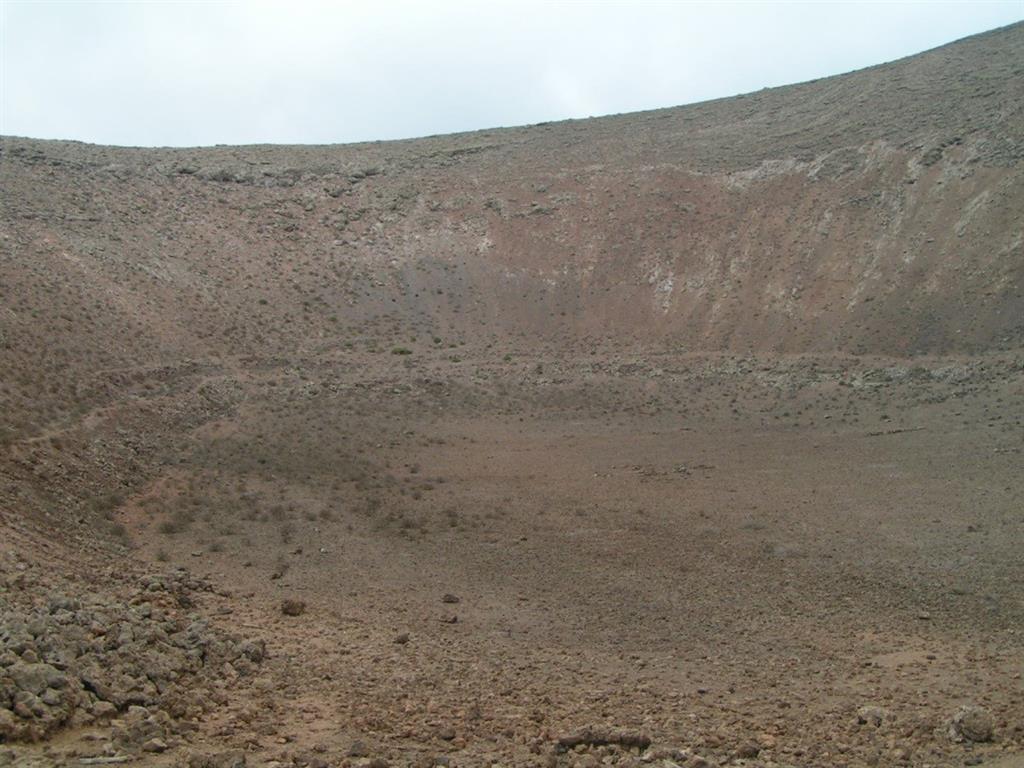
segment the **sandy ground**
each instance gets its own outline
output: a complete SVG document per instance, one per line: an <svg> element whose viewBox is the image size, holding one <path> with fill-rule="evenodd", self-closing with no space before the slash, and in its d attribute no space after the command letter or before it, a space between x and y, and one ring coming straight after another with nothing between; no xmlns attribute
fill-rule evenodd
<svg viewBox="0 0 1024 768"><path fill-rule="evenodd" d="M331 365L293 373L295 382L322 390L303 403L290 403L287 375L277 369L246 378L254 394L259 376L279 381L272 394L244 400L234 416L203 425L180 447L182 458L127 499L119 512L139 557L155 570L184 566L217 587L199 598L201 610L227 629L266 640L270 656L255 679L230 681L228 697L182 747L141 761L175 766L190 749L241 749L253 764L358 764L381 758L399 766L448 758L453 765L631 764L641 758L615 746L558 755L557 741L588 727L643 734L657 747L690 751L704 760L741 765L952 765L1009 758L1024 750L1021 564L1021 373L1015 364L934 361L930 367L860 367L852 361L659 359L657 376L638 362L620 364L599 383L618 408L586 394L592 359L522 363L541 380L525 381L509 362L472 359L444 377L441 355L421 364L440 385L434 397L461 391L463 404L435 410L421 387L381 386L380 381L405 368L391 356L376 370L368 359L347 374L344 399L330 393ZM994 718L994 742L956 743L948 736L949 720L961 705L980 705ZM262 433L271 462L261 463L251 449ZM298 617L280 613L285 598L306 604ZM474 395L470 382L504 366ZM881 721L859 722L867 708L877 707ZM196 515L180 516L197 497Z"/></svg>

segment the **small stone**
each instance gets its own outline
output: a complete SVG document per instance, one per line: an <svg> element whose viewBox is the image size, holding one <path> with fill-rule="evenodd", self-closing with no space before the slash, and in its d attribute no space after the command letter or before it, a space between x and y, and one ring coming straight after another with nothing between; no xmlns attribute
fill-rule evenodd
<svg viewBox="0 0 1024 768"><path fill-rule="evenodd" d="M762 749L766 749L770 750L775 748L777 743L775 736L769 733L761 733L758 737L758 741Z"/></svg>
<svg viewBox="0 0 1024 768"><path fill-rule="evenodd" d="M369 751L366 744L361 740L356 740L350 747L347 753L348 756L356 758L368 756Z"/></svg>
<svg viewBox="0 0 1024 768"><path fill-rule="evenodd" d="M99 700L91 708L91 714L98 719L114 717L118 711L116 706L111 702Z"/></svg>
<svg viewBox="0 0 1024 768"><path fill-rule="evenodd" d="M992 740L994 731L994 722L991 714L986 710L980 707L972 705L964 705L955 713L950 723L949 732L951 738L957 742L967 741L972 742L987 742Z"/></svg>
<svg viewBox="0 0 1024 768"><path fill-rule="evenodd" d="M62 689L67 683L65 676L49 664L39 663L29 663L19 662L9 667L7 673L12 680L16 688L39 696L48 688Z"/></svg>
<svg viewBox="0 0 1024 768"><path fill-rule="evenodd" d="M880 707L868 705L860 707L857 711L857 722L861 725L870 725L874 727L880 727L882 723L886 718L886 711Z"/></svg>
<svg viewBox="0 0 1024 768"><path fill-rule="evenodd" d="M735 756L741 759L751 759L755 758L759 755L761 748L758 744L752 742L748 742L741 745L736 751Z"/></svg>
<svg viewBox="0 0 1024 768"><path fill-rule="evenodd" d="M410 639L409 633L401 633L395 637L393 642L396 644L403 645L408 643Z"/></svg>
<svg viewBox="0 0 1024 768"><path fill-rule="evenodd" d="M257 664L262 662L266 656L266 646L264 641L260 640L246 640L240 645L238 649L241 654L250 661Z"/></svg>
<svg viewBox="0 0 1024 768"><path fill-rule="evenodd" d="M43 703L50 707L57 707L61 702L61 694L52 688L47 688L40 698Z"/></svg>
<svg viewBox="0 0 1024 768"><path fill-rule="evenodd" d="M143 751L151 753L162 753L168 749L168 745L161 738L152 738L144 743L142 746Z"/></svg>

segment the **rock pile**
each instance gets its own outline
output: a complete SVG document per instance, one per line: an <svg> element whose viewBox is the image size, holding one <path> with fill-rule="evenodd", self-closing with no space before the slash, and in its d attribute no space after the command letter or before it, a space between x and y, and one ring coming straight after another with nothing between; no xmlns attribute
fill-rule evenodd
<svg viewBox="0 0 1024 768"><path fill-rule="evenodd" d="M265 655L264 643L239 639L214 628L188 609L193 606L192 593L209 587L180 570L168 575L145 577L127 601L118 603L107 598L85 600L60 594L29 610L0 603L0 742L37 741L68 725L78 726L114 719L124 721L119 740L153 751L162 751L178 729L175 723L199 715L215 699L213 684L254 674Z"/></svg>

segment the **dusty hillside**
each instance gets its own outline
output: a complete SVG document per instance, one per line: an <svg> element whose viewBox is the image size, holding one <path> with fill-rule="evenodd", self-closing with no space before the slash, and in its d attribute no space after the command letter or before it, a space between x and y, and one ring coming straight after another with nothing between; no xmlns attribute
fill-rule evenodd
<svg viewBox="0 0 1024 768"><path fill-rule="evenodd" d="M858 73L712 102L645 113L385 143L340 146L129 149L3 137L0 164L0 764L49 765L108 759L159 765L670 765L829 766L1019 764L1024 744L1021 426L1024 412L1024 25L1015 25Z"/></svg>
<svg viewBox="0 0 1024 768"><path fill-rule="evenodd" d="M377 334L472 339L547 339L573 346L594 339L665 343L686 351L785 352L836 351L901 355L1019 349L1024 341L1022 134L1024 130L1024 27L1017 25L888 65L840 77L705 104L648 113L393 143L330 147L256 147L173 150L117 149L9 138L3 140L4 338L12 368L58 391L50 407L70 399L64 368L89 371L221 354L322 348ZM20 415L40 392L29 380L15 385L13 410ZM36 352L49 349L45 368Z"/></svg>

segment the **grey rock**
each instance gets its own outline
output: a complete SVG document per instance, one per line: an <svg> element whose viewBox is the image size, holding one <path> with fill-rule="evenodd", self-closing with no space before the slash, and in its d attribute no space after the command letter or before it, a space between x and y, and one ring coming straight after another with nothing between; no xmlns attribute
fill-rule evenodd
<svg viewBox="0 0 1024 768"><path fill-rule="evenodd" d="M983 708L972 705L965 705L960 707L951 719L949 730L950 738L957 742L987 742L992 740L994 735L994 720L991 714Z"/></svg>
<svg viewBox="0 0 1024 768"><path fill-rule="evenodd" d="M163 739L157 738L152 738L144 743L142 746L143 751L151 753L162 753L168 749L168 745Z"/></svg>
<svg viewBox="0 0 1024 768"><path fill-rule="evenodd" d="M13 665L7 669L7 673L13 681L17 688L39 696L48 688L60 689L64 687L67 683L66 677L57 669L48 664L42 663L27 663L21 662Z"/></svg>
<svg viewBox="0 0 1024 768"><path fill-rule="evenodd" d="M861 725L870 725L874 727L880 727L887 718L887 713L883 708L872 705L861 706L857 711L857 722Z"/></svg>

